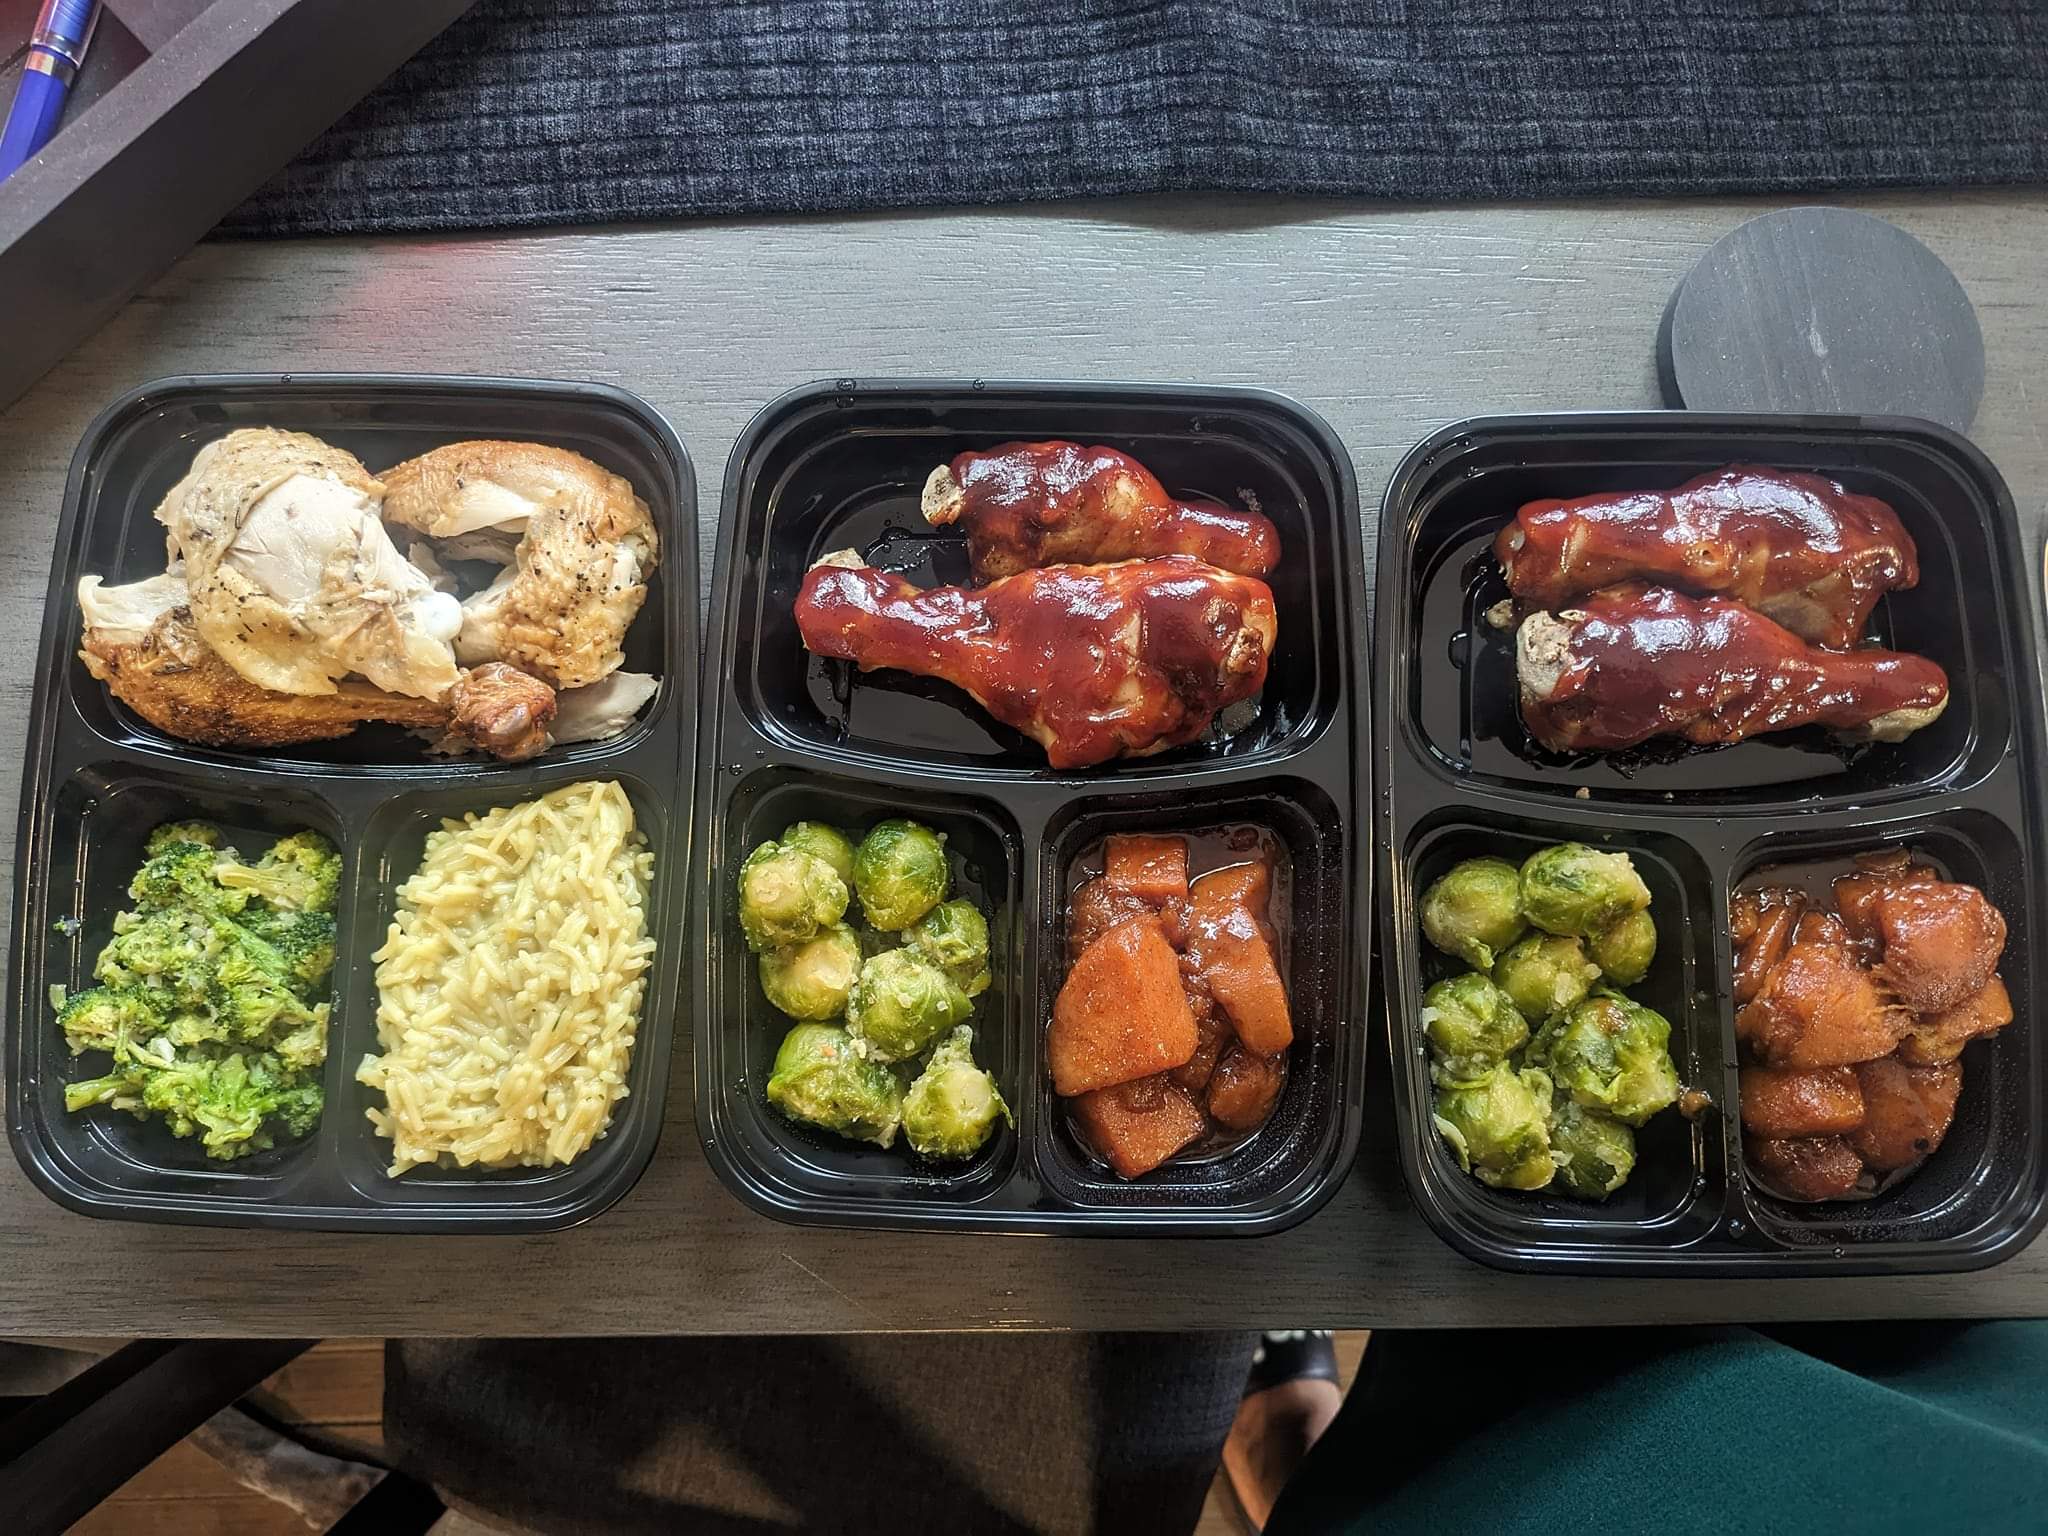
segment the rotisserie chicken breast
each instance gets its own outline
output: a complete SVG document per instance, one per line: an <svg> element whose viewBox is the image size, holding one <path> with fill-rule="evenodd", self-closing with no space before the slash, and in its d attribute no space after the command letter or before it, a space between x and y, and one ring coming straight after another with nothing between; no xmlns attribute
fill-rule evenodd
<svg viewBox="0 0 2048 1536"><path fill-rule="evenodd" d="M442 552L462 559L485 555L517 538L511 562L491 586L464 601L455 653L465 665L501 659L567 690L597 682L623 664L623 640L646 595L646 578L659 559L657 534L647 505L625 480L576 453L525 442L472 441L452 444L400 464L385 474L384 516L439 543Z"/></svg>
<svg viewBox="0 0 2048 1536"><path fill-rule="evenodd" d="M400 554L378 518L382 488L353 456L310 436L265 428L237 430L200 449L186 475L167 494L154 514L168 531L171 560L183 564L193 628L220 660L250 685L287 694L324 695L353 673L384 692L438 700L458 678L453 642L462 620L459 605Z"/></svg>

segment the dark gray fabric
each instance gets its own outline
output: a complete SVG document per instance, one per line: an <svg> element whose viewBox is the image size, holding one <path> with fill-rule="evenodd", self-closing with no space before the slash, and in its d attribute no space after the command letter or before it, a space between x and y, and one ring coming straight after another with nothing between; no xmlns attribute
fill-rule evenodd
<svg viewBox="0 0 2048 1536"><path fill-rule="evenodd" d="M867 1536L943 1530L956 1536L1140 1532L1168 1536L1193 1529L1241 1392L1256 1335L932 1334L835 1338L392 1342L386 1354L385 1439L398 1465L477 1513L546 1533L688 1532L716 1536L802 1531Z"/></svg>
<svg viewBox="0 0 2048 1536"><path fill-rule="evenodd" d="M2038 0L1481 0L1077 0L1055 7L972 0L869 4L824 0L485 0L224 223L230 233L297 233L540 225L665 216L1007 201L1203 189L1433 200L1696 193L2048 180L2048 8Z"/></svg>

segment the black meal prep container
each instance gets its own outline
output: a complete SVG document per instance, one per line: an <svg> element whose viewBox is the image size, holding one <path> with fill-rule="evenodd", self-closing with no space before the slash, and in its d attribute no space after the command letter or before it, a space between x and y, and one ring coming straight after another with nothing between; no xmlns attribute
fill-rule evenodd
<svg viewBox="0 0 2048 1536"><path fill-rule="evenodd" d="M86 1214L175 1223L393 1231L505 1232L556 1229L588 1218L623 1196L646 1168L660 1131L677 994L696 684L695 488L690 460L667 422L636 396L596 384L419 375L242 375L165 378L112 404L90 427L73 462L56 539L23 780L6 1041L9 1139L31 1180L58 1202ZM561 747L523 765L430 756L402 729L369 725L340 740L265 753L221 751L171 739L113 700L77 659L79 577L99 573L112 585L161 571L165 545L151 512L203 443L240 426L303 429L355 454L374 471L448 442L481 437L539 440L575 450L627 478L651 508L663 546L646 603L628 636L626 666L660 674L660 692L621 738ZM418 1168L387 1178L388 1146L364 1116L375 1096L353 1074L376 1040L373 952L383 940L401 885L440 818L520 802L556 786L589 778L617 778L627 789L656 861L648 916L658 947L630 1069L630 1087L606 1135L569 1167L491 1171ZM324 1116L308 1138L225 1165L208 1161L195 1142L114 1111L66 1114L63 1084L79 1075L47 1001L51 985L84 986L154 825L187 816L217 820L249 853L280 832L311 826L333 838L344 854Z"/></svg>
<svg viewBox="0 0 2048 1536"><path fill-rule="evenodd" d="M1461 1252L1502 1268L1618 1274L1783 1275L1954 1271L1990 1265L2024 1247L2048 1218L2043 1112L2048 1089L2048 980L2034 965L2048 950L2048 896L2044 896L2042 686L2035 616L2009 493L1990 463L1964 439L1930 423L1896 418L1590 413L1478 418L1443 429L1407 455L1386 494L1380 544L1374 754L1386 905L1381 917L1392 1060L1407 1182L1428 1221ZM1515 697L1512 640L1480 617L1507 590L1489 551L1495 534L1528 499L1671 486L1732 461L1816 471L1892 503L1919 546L1921 582L1880 605L1872 632L1942 662L1951 680L1952 702L1940 721L1902 743L1845 752L1814 731L1756 739L1728 748L1558 761L1525 740ZM1986 892L2010 923L2002 970L2016 1002L2016 1023L1965 1051L1963 1094L1947 1140L1914 1174L1869 1200L1799 1205L1750 1186L1742 1169L1728 896L1770 865L1837 873L1852 852L1882 845L1905 845ZM1649 978L1630 991L1673 1021L1672 1055L1682 1078L1715 1100L1694 1123L1669 1110L1641 1131L1636 1174L1606 1205L1488 1189L1461 1171L1431 1124L1427 1066L1417 1012L1424 986L1463 967L1422 940L1415 908L1428 883L1458 859L1482 851L1518 859L1541 844L1573 839L1628 851L1651 888L1661 947Z"/></svg>
<svg viewBox="0 0 2048 1536"><path fill-rule="evenodd" d="M1362 997L1369 867L1355 829L1363 826L1361 550L1350 460L1326 423L1291 400L1264 391L1180 386L838 380L798 389L765 408L737 442L728 467L708 629L692 891L693 957L707 966L695 1053L698 1123L709 1162L751 1207L789 1222L1042 1233L1252 1233L1278 1230L1307 1216L1349 1171L1362 1111L1366 1044ZM953 687L826 662L802 649L791 607L803 573L819 555L852 545L923 586L966 581L965 540L922 523L917 500L929 470L962 450L1053 437L1108 444L1133 454L1179 496L1258 505L1279 524L1285 553L1272 583L1281 613L1278 645L1257 718L1227 739L1075 772L1050 771L1039 748L992 721ZM1223 1156L1189 1157L1127 1184L1084 1150L1051 1088L1039 1043L1065 969L1061 926L1070 870L1108 832L1212 827L1258 823L1287 846L1295 901L1287 969L1297 1034L1288 1084L1267 1126ZM991 914L994 985L976 1003L976 1058L993 1070L1017 1120L962 1166L923 1164L907 1149L862 1146L791 1125L766 1103L763 1088L787 1021L767 1004L737 924L735 874L747 850L802 816L862 826L890 813L914 816L947 833L957 887Z"/></svg>

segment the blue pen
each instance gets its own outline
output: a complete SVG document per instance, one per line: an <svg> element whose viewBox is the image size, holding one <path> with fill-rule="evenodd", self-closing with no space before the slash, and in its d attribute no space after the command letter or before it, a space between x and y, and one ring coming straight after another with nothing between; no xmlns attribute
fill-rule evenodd
<svg viewBox="0 0 2048 1536"><path fill-rule="evenodd" d="M0 130L0 181L4 179L45 145L54 132L70 85L81 63L97 19L98 0L44 0L24 63L22 76L4 130Z"/></svg>

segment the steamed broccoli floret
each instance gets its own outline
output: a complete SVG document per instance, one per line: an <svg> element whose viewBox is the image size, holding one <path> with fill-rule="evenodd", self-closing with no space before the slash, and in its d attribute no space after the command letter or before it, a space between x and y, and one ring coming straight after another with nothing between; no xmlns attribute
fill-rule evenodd
<svg viewBox="0 0 2048 1536"><path fill-rule="evenodd" d="M336 922L330 913L318 911L271 911L252 908L240 921L243 926L274 949L293 985L305 994L324 989L335 959Z"/></svg>
<svg viewBox="0 0 2048 1536"><path fill-rule="evenodd" d="M213 982L214 958L218 945L210 924L175 908L138 914L125 912L115 919L115 935L99 956L94 971L95 979L116 986L143 984L164 990L179 1004L203 1003Z"/></svg>
<svg viewBox="0 0 2048 1536"><path fill-rule="evenodd" d="M303 1136L316 1124L324 1101L318 1071L326 1055L329 1004L322 997L336 952L333 908L341 860L324 837L308 832L281 839L257 864L244 864L206 823L160 827L149 839L147 860L129 887L135 908L115 917L113 937L97 958L93 974L103 984L70 997L53 988L52 1001L73 1051L106 1050L115 1058L113 1071L66 1087L68 1109L104 1106L161 1121L173 1135L198 1138L208 1156L225 1161L272 1147L280 1135Z"/></svg>
<svg viewBox="0 0 2048 1536"><path fill-rule="evenodd" d="M164 1014L158 996L145 986L94 986L69 997L59 1011L58 1022L74 1055L87 1050L103 1050L120 1055L134 1041L146 1038L161 1029Z"/></svg>
<svg viewBox="0 0 2048 1536"><path fill-rule="evenodd" d="M130 883L129 894L143 912L180 909L233 916L241 912L250 900L248 891L228 888L217 876L217 869L240 866L222 863L222 855L210 846L188 841L171 841L152 853Z"/></svg>
<svg viewBox="0 0 2048 1536"><path fill-rule="evenodd" d="M145 857L153 857L171 844L183 843L214 847L219 844L220 834L218 827L208 822L194 820L162 824L150 833L145 843Z"/></svg>
<svg viewBox="0 0 2048 1536"><path fill-rule="evenodd" d="M214 873L219 883L238 892L258 896L273 906L294 911L331 912L335 907L341 868L341 856L324 836L308 829L279 839L254 866L236 861L220 862Z"/></svg>

